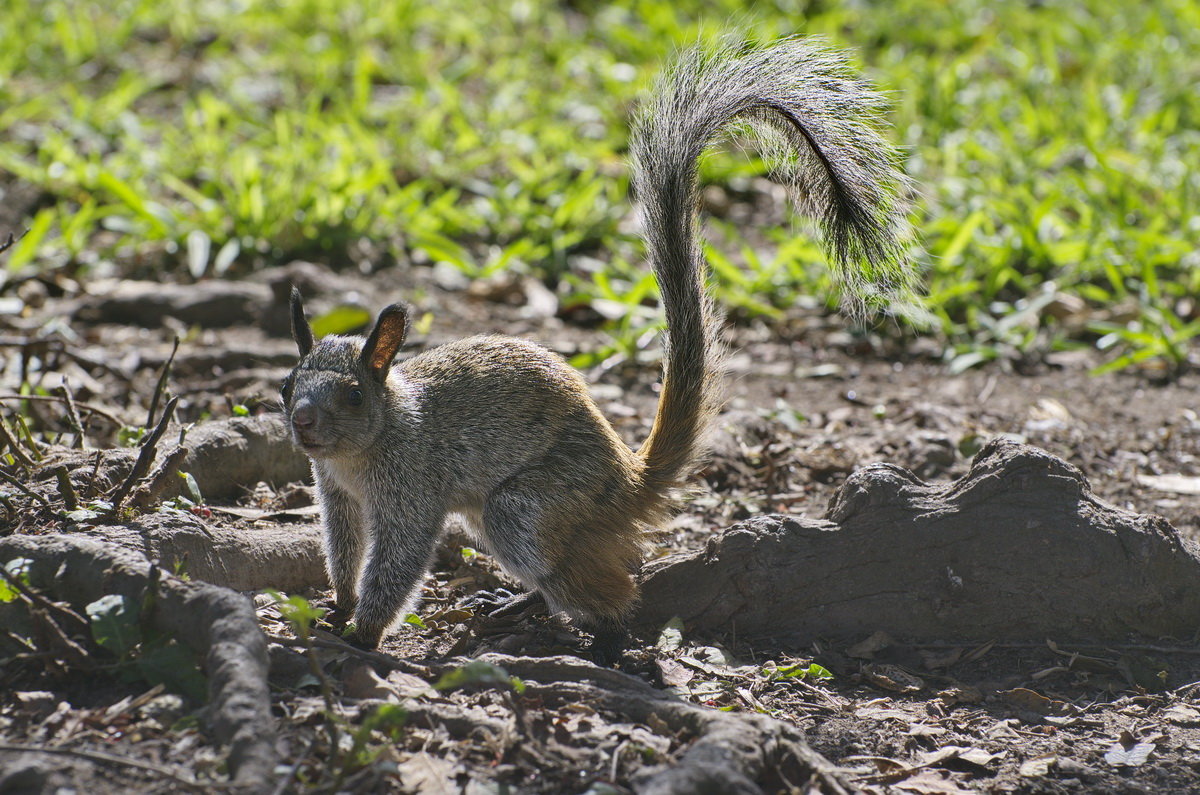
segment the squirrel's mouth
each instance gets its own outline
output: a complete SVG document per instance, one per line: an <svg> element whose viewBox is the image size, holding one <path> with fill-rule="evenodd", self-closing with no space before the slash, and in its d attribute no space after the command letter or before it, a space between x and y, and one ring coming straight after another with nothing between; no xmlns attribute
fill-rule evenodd
<svg viewBox="0 0 1200 795"><path fill-rule="evenodd" d="M311 455L320 453L330 446L326 443L320 442L308 439L298 434L293 434L293 442L306 453Z"/></svg>

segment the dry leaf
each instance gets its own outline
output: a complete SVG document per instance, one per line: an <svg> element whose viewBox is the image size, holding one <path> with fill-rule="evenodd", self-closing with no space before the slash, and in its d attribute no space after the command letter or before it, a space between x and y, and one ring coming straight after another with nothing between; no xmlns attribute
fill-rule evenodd
<svg viewBox="0 0 1200 795"><path fill-rule="evenodd" d="M669 686L685 686L695 678L695 672L675 660L669 659L657 659L656 662L663 684Z"/></svg>
<svg viewBox="0 0 1200 795"><path fill-rule="evenodd" d="M1126 732L1122 732L1122 739L1113 744L1106 752L1104 756L1106 762L1113 767L1126 766L1139 766L1146 762L1149 756L1157 746L1153 743L1145 742L1130 742L1134 739Z"/></svg>
<svg viewBox="0 0 1200 795"><path fill-rule="evenodd" d="M1139 475L1137 477L1138 483L1156 490L1170 493L1186 495L1200 495L1200 477L1180 475Z"/></svg>
<svg viewBox="0 0 1200 795"><path fill-rule="evenodd" d="M1188 726L1200 725L1200 711L1190 706L1180 704L1170 707L1164 712L1162 717L1169 722L1179 725Z"/></svg>
<svg viewBox="0 0 1200 795"><path fill-rule="evenodd" d="M352 698L361 699L370 698L387 699L391 696L393 691L388 686L387 682L378 676L369 664L360 660L348 660L343 669L342 682L345 695Z"/></svg>
<svg viewBox="0 0 1200 795"><path fill-rule="evenodd" d="M913 723L916 719L914 714L897 709L891 709L874 706L861 706L855 710L855 716L861 718L881 721L884 720L898 720L907 723Z"/></svg>
<svg viewBox="0 0 1200 795"><path fill-rule="evenodd" d="M996 760L1003 757L1005 753L994 754L979 748L949 745L921 755L919 766L925 767L938 766L950 760L961 760L970 764L985 768Z"/></svg>
<svg viewBox="0 0 1200 795"><path fill-rule="evenodd" d="M428 754L422 753L414 755L397 766L397 772L406 789L426 795L456 795L461 790L456 781L456 766L448 760Z"/></svg>
<svg viewBox="0 0 1200 795"><path fill-rule="evenodd" d="M1043 777L1049 774L1050 769L1057 764L1058 757L1054 755L1047 755L1027 760L1021 764L1018 772L1021 777Z"/></svg>
<svg viewBox="0 0 1200 795"><path fill-rule="evenodd" d="M923 680L909 673L898 666L889 664L872 664L863 667L862 674L870 683L880 688L900 693L909 693L916 692L924 688L925 684Z"/></svg>
<svg viewBox="0 0 1200 795"><path fill-rule="evenodd" d="M961 648L956 647L947 650L939 651L922 650L919 652L926 670L935 670L947 668L959 662L962 658L963 653Z"/></svg>
<svg viewBox="0 0 1200 795"><path fill-rule="evenodd" d="M877 631L867 638L846 649L846 654L851 657L863 659L871 659L875 653L892 645L894 640L885 632Z"/></svg>
<svg viewBox="0 0 1200 795"><path fill-rule="evenodd" d="M971 795L975 790L962 788L957 782L940 772L929 770L924 770L914 775L893 785L896 789L908 792L921 793L929 795Z"/></svg>
<svg viewBox="0 0 1200 795"><path fill-rule="evenodd" d="M1036 713L1042 715L1061 715L1070 711L1070 706L1064 702L1051 699L1027 688L1013 688L1015 689L1000 692L999 695L1010 705L1018 709Z"/></svg>
<svg viewBox="0 0 1200 795"><path fill-rule="evenodd" d="M979 703L984 699L982 694L976 687L965 685L956 685L940 690L937 695L942 704L947 707L959 704L972 704Z"/></svg>

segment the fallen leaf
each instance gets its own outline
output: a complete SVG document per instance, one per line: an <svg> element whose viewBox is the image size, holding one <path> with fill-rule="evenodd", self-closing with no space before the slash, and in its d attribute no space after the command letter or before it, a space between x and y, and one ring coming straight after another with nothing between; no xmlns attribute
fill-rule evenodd
<svg viewBox="0 0 1200 795"><path fill-rule="evenodd" d="M656 662L663 684L669 686L685 686L695 678L695 672L679 662L671 659L657 659Z"/></svg>
<svg viewBox="0 0 1200 795"><path fill-rule="evenodd" d="M968 795L976 790L964 789L953 779L940 772L929 770L924 770L893 785L896 789L908 792L921 793L928 795Z"/></svg>
<svg viewBox="0 0 1200 795"><path fill-rule="evenodd" d="M998 759L1003 758L1004 752L994 754L979 748L950 745L922 754L919 765L923 767L939 766L950 760L960 760L970 764L985 768Z"/></svg>
<svg viewBox="0 0 1200 795"><path fill-rule="evenodd" d="M1034 778L1047 776L1051 768L1056 765L1058 758L1054 755L1047 755L1027 760L1021 764L1018 772L1020 776Z"/></svg>
<svg viewBox="0 0 1200 795"><path fill-rule="evenodd" d="M661 651L672 651L678 649L682 644L683 637L684 623L682 619L678 617L674 617L665 623L659 634L656 644L656 648Z"/></svg>
<svg viewBox="0 0 1200 795"><path fill-rule="evenodd" d="M870 683L880 688L900 693L910 693L919 691L925 687L924 681L895 665L887 664L871 664L863 667L862 674Z"/></svg>
<svg viewBox="0 0 1200 795"><path fill-rule="evenodd" d="M880 721L887 720L898 720L907 723L911 723L915 722L915 715L898 709L892 709L873 706L863 706L855 709L855 717Z"/></svg>
<svg viewBox="0 0 1200 795"><path fill-rule="evenodd" d="M1015 688L1007 691L1002 691L998 694L1010 705L1018 709L1036 713L1042 715L1060 715L1070 711L1070 706L1064 702L1051 699L1027 688Z"/></svg>
<svg viewBox="0 0 1200 795"><path fill-rule="evenodd" d="M936 737L945 734L947 730L943 727L922 723L914 723L909 727L908 734L915 737Z"/></svg>
<svg viewBox="0 0 1200 795"><path fill-rule="evenodd" d="M1104 756L1106 762L1113 767L1128 766L1135 767L1144 764L1156 747L1155 743L1147 742L1137 742L1134 737L1127 732L1122 732L1121 737L1106 752Z"/></svg>
<svg viewBox="0 0 1200 795"><path fill-rule="evenodd" d="M1190 706L1180 704L1170 707L1164 712L1162 717L1169 722L1179 725L1188 726L1200 725L1200 711Z"/></svg>
<svg viewBox="0 0 1200 795"><path fill-rule="evenodd" d="M1140 484L1164 492L1186 495L1200 495L1200 477L1194 476L1187 476L1178 474L1172 475L1142 475L1138 474L1136 479Z"/></svg>
<svg viewBox="0 0 1200 795"><path fill-rule="evenodd" d="M941 689L937 695L943 705L948 707L958 704L971 704L980 703L983 699L982 693L976 688L972 686L962 685L957 685Z"/></svg>
<svg viewBox="0 0 1200 795"><path fill-rule="evenodd" d="M867 638L846 649L846 654L851 657L863 659L871 659L874 654L892 645L893 641L888 633L881 631L877 631Z"/></svg>
<svg viewBox="0 0 1200 795"><path fill-rule="evenodd" d="M407 790L430 795L455 795L461 790L456 781L456 768L454 764L445 759L425 753L419 753L400 763L397 767L398 776Z"/></svg>
<svg viewBox="0 0 1200 795"><path fill-rule="evenodd" d="M962 649L956 647L948 650L940 651L936 651L922 650L919 652L926 669L931 671L947 668L959 662L962 657Z"/></svg>
<svg viewBox="0 0 1200 795"><path fill-rule="evenodd" d="M343 668L342 682L345 695L357 699L372 698L387 699L393 692L386 681L378 676L369 664L360 660L348 660Z"/></svg>

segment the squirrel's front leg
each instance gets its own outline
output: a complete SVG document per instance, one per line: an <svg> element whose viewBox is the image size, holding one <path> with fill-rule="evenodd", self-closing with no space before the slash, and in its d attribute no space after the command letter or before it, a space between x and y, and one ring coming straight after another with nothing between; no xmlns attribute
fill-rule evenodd
<svg viewBox="0 0 1200 795"><path fill-rule="evenodd" d="M357 588L364 557L365 545L362 511L357 501L337 485L333 478L322 473L319 467L313 467L324 525L323 536L327 572L331 584L334 588L338 613L346 620L354 613L358 598Z"/></svg>
<svg viewBox="0 0 1200 795"><path fill-rule="evenodd" d="M392 504L365 506L372 545L371 553L359 585L359 599L354 618L354 629L345 639L365 648L374 648L402 611L410 607L430 565L446 512L430 505Z"/></svg>

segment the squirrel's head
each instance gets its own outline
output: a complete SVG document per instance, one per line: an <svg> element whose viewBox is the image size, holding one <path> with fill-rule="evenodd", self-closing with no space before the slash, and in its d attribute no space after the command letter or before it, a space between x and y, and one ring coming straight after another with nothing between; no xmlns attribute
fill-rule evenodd
<svg viewBox="0 0 1200 795"><path fill-rule="evenodd" d="M294 287L291 294L292 332L300 353L300 361L282 383L282 402L294 442L312 458L331 458L352 455L371 445L387 423L392 399L389 392L388 379L394 357L406 338L409 326L409 310L404 304L393 304L382 310L368 337L330 336L316 342L305 314L299 291Z"/></svg>

